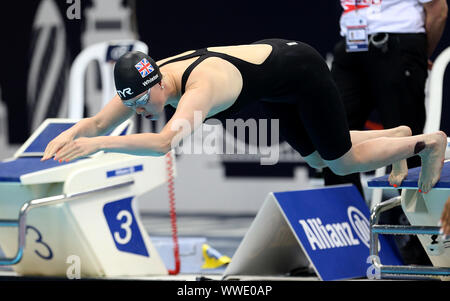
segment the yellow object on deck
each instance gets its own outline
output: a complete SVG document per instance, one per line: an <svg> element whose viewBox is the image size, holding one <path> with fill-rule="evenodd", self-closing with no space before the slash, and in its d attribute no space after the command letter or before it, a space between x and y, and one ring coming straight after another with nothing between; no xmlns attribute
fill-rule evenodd
<svg viewBox="0 0 450 301"><path fill-rule="evenodd" d="M220 267L231 262L231 258L222 254L213 248L206 244L202 244L202 252L204 260L204 263L202 267L204 269L212 269Z"/></svg>

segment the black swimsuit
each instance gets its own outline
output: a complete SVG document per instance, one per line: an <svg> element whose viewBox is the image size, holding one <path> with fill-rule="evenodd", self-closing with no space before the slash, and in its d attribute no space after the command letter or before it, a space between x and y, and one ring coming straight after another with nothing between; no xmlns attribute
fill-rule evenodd
<svg viewBox="0 0 450 301"><path fill-rule="evenodd" d="M184 72L182 78L182 94L184 93L187 80L193 69L205 59L211 57L219 57L231 63L240 71L243 81L243 87L238 97L232 106L213 116L218 119L231 118L249 104L258 101L271 118L279 119L281 136L304 157L317 150L324 160L334 160L345 154L352 147L345 112L336 87L326 64L320 55L311 47L301 42L277 39L269 39L259 41L252 44L267 44L272 46L272 52L262 64L254 64L226 54L207 50L206 48L197 50L190 54L167 61L159 66L196 57L198 57Z"/></svg>

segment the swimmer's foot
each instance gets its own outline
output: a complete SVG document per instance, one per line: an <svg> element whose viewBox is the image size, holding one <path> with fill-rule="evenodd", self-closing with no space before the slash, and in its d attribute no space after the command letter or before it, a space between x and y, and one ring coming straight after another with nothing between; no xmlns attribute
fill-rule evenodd
<svg viewBox="0 0 450 301"><path fill-rule="evenodd" d="M424 149L417 153L421 158L422 162L422 166L418 183L419 192L428 193L434 186L439 180L444 162L446 145L447 145L447 137L445 133L441 131L425 135L424 136ZM416 146L420 144L420 141Z"/></svg>
<svg viewBox="0 0 450 301"><path fill-rule="evenodd" d="M400 186L402 182L406 177L408 174L408 168L406 159L393 163L392 166L392 170L391 172L388 180L390 185L396 187ZM411 129L407 126L400 126L396 128L395 127L396 132L395 136L402 137L407 137L412 135L412 133Z"/></svg>
<svg viewBox="0 0 450 301"><path fill-rule="evenodd" d="M391 172L388 180L390 185L396 187L400 186L401 184L408 174L408 170L407 163L406 159L399 161L392 164L392 170Z"/></svg>

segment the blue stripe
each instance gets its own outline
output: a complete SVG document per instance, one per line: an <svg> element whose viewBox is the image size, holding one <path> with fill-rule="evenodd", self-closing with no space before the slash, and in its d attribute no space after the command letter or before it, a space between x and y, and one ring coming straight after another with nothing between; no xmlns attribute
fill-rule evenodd
<svg viewBox="0 0 450 301"><path fill-rule="evenodd" d="M138 172L143 171L143 166L142 164L140 165L132 166L109 171L108 170L106 174L107 178L125 175Z"/></svg>

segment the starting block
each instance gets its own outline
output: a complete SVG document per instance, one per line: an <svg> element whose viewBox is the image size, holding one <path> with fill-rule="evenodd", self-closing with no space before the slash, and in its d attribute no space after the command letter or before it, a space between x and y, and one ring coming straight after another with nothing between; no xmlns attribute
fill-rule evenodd
<svg viewBox="0 0 450 301"><path fill-rule="evenodd" d="M431 276L450 276L450 240L444 240L444 236L439 233L440 228L438 225L444 205L450 195L450 161L446 161L443 167L440 180L428 194L418 193L418 183L421 167L413 168L408 171L408 175L398 189L402 189L401 196L389 200L378 204L372 209L371 216L371 254L377 256L378 234L382 234L417 235L421 243L434 267L418 266L394 266L382 265L381 262L375 262L382 275L402 275L407 277L420 275ZM378 220L381 213L397 206L401 206L411 225L412 226L388 225L378 225ZM388 179L389 175L373 179L367 183L369 188L397 189L389 185Z"/></svg>
<svg viewBox="0 0 450 301"><path fill-rule="evenodd" d="M53 160L40 161L47 143L60 133L74 124L75 120L61 119L47 119L15 154L13 158L0 163L0 245L7 258L0 258L0 265L10 265L20 275L66 276L71 263L77 262L82 277L145 275L166 275L168 272L156 249L153 245L140 220L136 198L164 183L167 179L165 157L134 156L125 154L98 152L90 156L67 163L59 163ZM132 127L131 121L126 121L108 135L124 135L130 132Z"/></svg>

